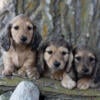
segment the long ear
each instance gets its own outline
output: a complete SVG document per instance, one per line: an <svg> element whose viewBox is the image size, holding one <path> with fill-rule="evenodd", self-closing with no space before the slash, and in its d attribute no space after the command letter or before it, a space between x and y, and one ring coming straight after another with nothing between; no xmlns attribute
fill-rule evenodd
<svg viewBox="0 0 100 100"><path fill-rule="evenodd" d="M73 45L69 43L65 43L67 44L67 48L68 48L70 52L69 53L69 57L66 69L67 74L69 71L70 73L71 67L72 69L73 57L72 46Z"/></svg>
<svg viewBox="0 0 100 100"><path fill-rule="evenodd" d="M91 86L92 88L99 87L100 85L100 52L98 53L97 51L96 60L96 66L93 72L92 80L93 78L92 82L93 81Z"/></svg>
<svg viewBox="0 0 100 100"><path fill-rule="evenodd" d="M37 30L37 29L35 25L33 25L33 35L31 43L32 50L37 50L38 47L42 39L42 37L38 31Z"/></svg>
<svg viewBox="0 0 100 100"><path fill-rule="evenodd" d="M72 67L73 60L73 56L72 52L70 52L69 57L69 59L66 70L68 74L68 71L69 73Z"/></svg>
<svg viewBox="0 0 100 100"><path fill-rule="evenodd" d="M42 41L39 46L38 51L38 56L37 61L38 59L37 63L37 67L41 75L44 71L46 69L43 67L45 67L44 54L46 47L46 42Z"/></svg>
<svg viewBox="0 0 100 100"><path fill-rule="evenodd" d="M37 65L36 65L39 72L41 75L44 71L44 61L43 56L44 56L42 52L39 52L38 54L37 61Z"/></svg>
<svg viewBox="0 0 100 100"><path fill-rule="evenodd" d="M99 75L98 70L100 73L100 52L97 51L97 54L93 54L95 55L95 68L93 70L93 78L97 78L95 77ZM97 75L97 73L98 73L98 74ZM100 79L99 78L99 80L100 80Z"/></svg>
<svg viewBox="0 0 100 100"><path fill-rule="evenodd" d="M10 23L7 27L6 32L2 35L0 39L1 45L2 48L6 51L8 51L10 47L11 43L10 39L11 35L11 27Z"/></svg>
<svg viewBox="0 0 100 100"><path fill-rule="evenodd" d="M69 60L66 71L69 72L70 72L70 71L73 66L74 56L76 52L77 48L78 47L74 47L72 51L70 52L69 56Z"/></svg>

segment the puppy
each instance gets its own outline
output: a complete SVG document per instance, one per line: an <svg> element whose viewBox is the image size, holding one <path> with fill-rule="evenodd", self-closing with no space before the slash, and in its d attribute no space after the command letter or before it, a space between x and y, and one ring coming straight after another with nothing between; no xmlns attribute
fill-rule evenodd
<svg viewBox="0 0 100 100"><path fill-rule="evenodd" d="M70 54L70 47L69 45L62 35L58 34L55 34L54 32L54 34L50 36L51 35L47 36L47 38L43 41L42 41L39 47L39 53L38 62L37 66L42 76L50 77L51 78L57 80L63 80L63 76L66 77L66 66L67 68L69 64L70 66L69 62ZM67 82L70 81L70 76L67 81ZM63 82L62 83L63 85ZM69 86L69 83L68 84Z"/></svg>
<svg viewBox="0 0 100 100"><path fill-rule="evenodd" d="M80 47L76 47L74 51L74 61L75 69L77 76L77 88L82 89L87 89L92 86L92 83L94 79L94 76L96 72L97 66L96 68L97 58L95 53L91 48L83 46L78 46Z"/></svg>
<svg viewBox="0 0 100 100"><path fill-rule="evenodd" d="M37 49L39 44L41 40L41 35L37 32L37 28L36 27L28 17L22 14L15 17L15 18L11 20L7 28L7 31L5 35L4 34L1 40L1 45L3 49L3 55L4 69L2 73L4 75L11 75L14 71L15 73L16 69L18 70L18 74L22 76L26 76L26 75L30 78L38 78L39 76L39 74L36 67L36 63Z"/></svg>

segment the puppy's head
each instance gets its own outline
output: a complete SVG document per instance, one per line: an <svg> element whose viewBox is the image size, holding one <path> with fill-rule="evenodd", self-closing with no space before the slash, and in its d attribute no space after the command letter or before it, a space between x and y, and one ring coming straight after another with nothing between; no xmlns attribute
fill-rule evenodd
<svg viewBox="0 0 100 100"><path fill-rule="evenodd" d="M39 62L41 62L40 65L44 70L45 65L44 65L45 63L47 67L52 71L56 71L65 69L66 65L67 64L68 64L69 59L70 47L69 45L64 38L65 37L63 37L59 35L54 36L56 35L54 35L49 37L45 40L45 41L41 43L40 47L40 51L42 55L41 58L43 59Z"/></svg>
<svg viewBox="0 0 100 100"><path fill-rule="evenodd" d="M68 48L67 48L63 46L59 46L52 44L48 46L47 47L45 50L44 55L44 59L46 63L49 68L49 69L54 70L60 70L64 69L65 66L67 61L68 61L69 52Z"/></svg>
<svg viewBox="0 0 100 100"><path fill-rule="evenodd" d="M77 47L74 51L74 61L76 72L80 75L90 75L94 74L96 67L96 61L97 61L95 53L88 48L84 46L82 47Z"/></svg>
<svg viewBox="0 0 100 100"><path fill-rule="evenodd" d="M33 23L32 25L32 21L26 16L22 14L15 17L15 18L11 20L7 28L6 36L4 37L9 38L7 39L9 40L4 42L9 42L8 44L9 46L7 47L10 47L11 43L10 44L11 40L10 42L11 39L17 44L26 45L32 44L31 45L35 46L36 45L37 46L38 45L40 41L40 37L41 37L37 31L36 33L36 27ZM10 49L5 47L7 46L4 46L5 48L3 49L7 50Z"/></svg>

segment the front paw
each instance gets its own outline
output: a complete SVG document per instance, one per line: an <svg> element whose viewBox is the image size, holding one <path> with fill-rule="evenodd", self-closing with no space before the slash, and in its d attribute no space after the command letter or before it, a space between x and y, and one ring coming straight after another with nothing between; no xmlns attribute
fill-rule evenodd
<svg viewBox="0 0 100 100"><path fill-rule="evenodd" d="M77 88L82 89L84 90L89 88L90 86L90 80L88 79L80 79L77 84Z"/></svg>
<svg viewBox="0 0 100 100"><path fill-rule="evenodd" d="M64 75L62 82L61 80L61 85L65 88L69 89L73 89L76 85L76 82L69 77L68 75Z"/></svg>
<svg viewBox="0 0 100 100"><path fill-rule="evenodd" d="M31 71L27 71L27 74L28 78L32 79L36 79L34 80L39 79L40 75L38 71L36 70L29 70Z"/></svg>
<svg viewBox="0 0 100 100"><path fill-rule="evenodd" d="M26 72L20 69L18 71L18 75L24 77L26 77Z"/></svg>
<svg viewBox="0 0 100 100"><path fill-rule="evenodd" d="M3 70L2 73L3 76L8 76L12 75L12 70Z"/></svg>

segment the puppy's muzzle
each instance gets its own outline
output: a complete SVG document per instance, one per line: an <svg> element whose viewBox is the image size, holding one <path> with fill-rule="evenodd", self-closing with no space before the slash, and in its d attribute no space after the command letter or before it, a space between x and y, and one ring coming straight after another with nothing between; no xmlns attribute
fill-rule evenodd
<svg viewBox="0 0 100 100"><path fill-rule="evenodd" d="M84 74L88 74L89 73L89 69L88 68L84 66L82 70L82 71Z"/></svg>
<svg viewBox="0 0 100 100"><path fill-rule="evenodd" d="M27 37L26 36L22 36L21 38L21 42L24 43L27 41Z"/></svg>
<svg viewBox="0 0 100 100"><path fill-rule="evenodd" d="M54 63L55 68L57 68L62 64L60 62L56 61Z"/></svg>
<svg viewBox="0 0 100 100"><path fill-rule="evenodd" d="M89 69L85 68L82 69L82 70L84 73L88 73L89 71Z"/></svg>

